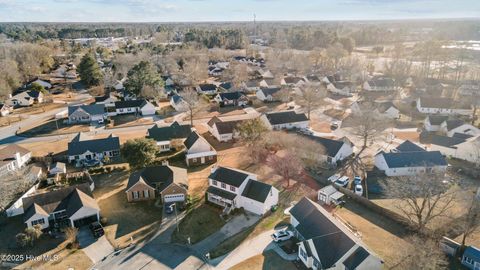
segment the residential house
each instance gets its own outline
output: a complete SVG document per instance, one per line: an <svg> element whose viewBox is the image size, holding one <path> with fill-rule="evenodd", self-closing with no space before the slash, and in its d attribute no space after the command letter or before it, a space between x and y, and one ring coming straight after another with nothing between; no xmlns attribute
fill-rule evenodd
<svg viewBox="0 0 480 270"><path fill-rule="evenodd" d="M215 116L207 123L207 124L209 132L220 142L227 142L232 140L236 138L238 138L239 133L235 130L238 124L239 124L244 121L242 120L223 121Z"/></svg>
<svg viewBox="0 0 480 270"><path fill-rule="evenodd" d="M38 79L31 81L27 86L27 87L31 87L34 83L39 85L43 87L43 88L48 90L48 89L52 88L52 84L51 84L47 81L42 80Z"/></svg>
<svg viewBox="0 0 480 270"><path fill-rule="evenodd" d="M184 112L188 111L188 107L189 107L187 103L181 96L177 95L173 95L170 99L170 105L178 112Z"/></svg>
<svg viewBox="0 0 480 270"><path fill-rule="evenodd" d="M156 125L151 128L147 130L147 138L154 139L161 152L166 152L171 150L172 146L172 142L176 141L180 141L182 142L189 136L192 131L192 127L189 125L181 125L176 121L171 124L172 125L166 126L161 127Z"/></svg>
<svg viewBox="0 0 480 270"><path fill-rule="evenodd" d="M369 91L394 91L396 90L395 83L394 79L384 76L375 76L370 79L364 82L363 87L364 90Z"/></svg>
<svg viewBox="0 0 480 270"><path fill-rule="evenodd" d="M230 82L223 82L221 83L220 83L218 87L220 90L221 91L227 91L227 92L232 90L233 88L233 84Z"/></svg>
<svg viewBox="0 0 480 270"><path fill-rule="evenodd" d="M391 102L382 102L378 103L375 103L376 107L374 111L376 113L386 118L394 119L398 119L400 116L400 112L396 106Z"/></svg>
<svg viewBox="0 0 480 270"><path fill-rule="evenodd" d="M243 107L248 105L249 99L244 93L237 91L233 92L230 92L220 93L215 96L214 100L218 102L219 103L221 107L226 106L236 106Z"/></svg>
<svg viewBox="0 0 480 270"><path fill-rule="evenodd" d="M31 157L31 151L15 144L11 144L1 149L0 150L0 175L3 175L12 172L16 171L23 167L30 161Z"/></svg>
<svg viewBox="0 0 480 270"><path fill-rule="evenodd" d="M116 115L127 114L140 114L144 116L153 115L156 113L156 109L154 105L148 101L144 99L139 99L135 100L118 101L114 103L115 105Z"/></svg>
<svg viewBox="0 0 480 270"><path fill-rule="evenodd" d="M200 94L211 95L215 95L217 92L217 86L214 84L201 84L196 87L196 91Z"/></svg>
<svg viewBox="0 0 480 270"><path fill-rule="evenodd" d="M480 81L476 80L467 80L463 81L461 86L459 87L458 92L460 95L465 96L480 96Z"/></svg>
<svg viewBox="0 0 480 270"><path fill-rule="evenodd" d="M53 174L51 175L58 174L65 174L66 172L66 164L62 162L56 162L50 167L49 172L49 174Z"/></svg>
<svg viewBox="0 0 480 270"><path fill-rule="evenodd" d="M188 183L187 170L182 168L165 165L160 166L147 167L135 172L130 175L126 190L127 201L131 202L149 200L154 200L159 196L162 202L162 203L181 202L185 202L187 197Z"/></svg>
<svg viewBox="0 0 480 270"><path fill-rule="evenodd" d="M467 268L472 270L476 270L480 269L480 249L477 248L472 246L467 246L469 247L466 247L461 259L461 263Z"/></svg>
<svg viewBox="0 0 480 270"><path fill-rule="evenodd" d="M424 127L426 131L431 132L435 132L440 130L442 123L444 123L447 119L448 121L448 116L438 115L428 115L424 121Z"/></svg>
<svg viewBox="0 0 480 270"><path fill-rule="evenodd" d="M320 206L309 199L304 197L290 209L290 221L296 236L300 241L298 244L298 256L301 262L305 265L307 269L346 269L369 270L383 269L383 261L375 254L368 249L346 226Z"/></svg>
<svg viewBox="0 0 480 270"><path fill-rule="evenodd" d="M379 170L384 171L387 176L406 176L415 175L421 173L445 173L448 164L444 157L440 151L427 151L420 147L410 142L401 145L388 153L381 151L375 155L375 165Z"/></svg>
<svg viewBox="0 0 480 270"><path fill-rule="evenodd" d="M207 201L226 208L223 210L227 213L236 208L242 208L249 212L259 215L263 215L269 211L273 205L278 204L278 190L274 187L257 180L257 175L235 169L224 167L213 167L209 179L209 186L207 190Z"/></svg>
<svg viewBox="0 0 480 270"><path fill-rule="evenodd" d="M261 81L255 80L249 80L251 81L243 82L241 88L241 89L248 93L255 93L261 89L260 82Z"/></svg>
<svg viewBox="0 0 480 270"><path fill-rule="evenodd" d="M215 163L217 160L217 153L215 149L210 145L206 139L199 135L196 131L192 131L184 142L185 147L187 148L186 155L186 160L187 166L193 166L207 164Z"/></svg>
<svg viewBox="0 0 480 270"><path fill-rule="evenodd" d="M440 126L440 131L444 134L449 137L453 137L455 133L456 134L461 134L473 136L480 135L480 129L470 124L466 123L462 120L458 119L451 119L443 122Z"/></svg>
<svg viewBox="0 0 480 270"><path fill-rule="evenodd" d="M90 123L103 123L106 116L105 109L105 104L91 104L89 105L77 105L68 107L68 118L67 122L70 124L76 124L83 123L81 124Z"/></svg>
<svg viewBox="0 0 480 270"><path fill-rule="evenodd" d="M456 136L450 137L438 135L432 135L429 149L432 151L439 151L445 156L451 157L471 162L471 163L478 164L480 163L480 136L470 137L460 137Z"/></svg>
<svg viewBox="0 0 480 270"><path fill-rule="evenodd" d="M417 101L417 110L422 113L427 114L453 115L464 115L468 116L472 114L472 109L471 105L464 104L457 102L452 99L448 98L421 97Z"/></svg>
<svg viewBox="0 0 480 270"><path fill-rule="evenodd" d="M336 165L340 162L349 157L353 155L353 144L345 137L341 139L331 139L317 136L309 135L303 135L303 136L312 140L318 143L324 148L324 152L318 154L323 157L323 161L331 165Z"/></svg>
<svg viewBox="0 0 480 270"><path fill-rule="evenodd" d="M105 158L112 159L118 157L120 154L120 145L119 138L114 136L112 134L106 138L94 139L87 138L84 134L80 133L68 143L67 158L70 163L74 162L78 165L82 165L83 162L93 160L103 161Z"/></svg>
<svg viewBox="0 0 480 270"><path fill-rule="evenodd" d="M9 99L5 102L6 104L15 108L18 107L27 107L37 103L43 103L44 94L41 92L31 90L27 90L19 93L15 95Z"/></svg>
<svg viewBox="0 0 480 270"><path fill-rule="evenodd" d="M12 111L13 113L13 107L4 103L0 103L0 115L3 117L9 115Z"/></svg>
<svg viewBox="0 0 480 270"><path fill-rule="evenodd" d="M267 113L261 116L262 120L268 128L272 130L291 129L307 129L309 126L309 120L304 113L297 113L291 109L287 111L273 112Z"/></svg>
<svg viewBox="0 0 480 270"><path fill-rule="evenodd" d="M338 202L344 195L344 194L337 190L334 186L330 185L328 185L319 190L317 194L317 198L319 202L319 203L323 204L330 205L334 202Z"/></svg>
<svg viewBox="0 0 480 270"><path fill-rule="evenodd" d="M278 87L274 87L276 88L261 88L257 91L256 92L256 97L260 100L264 102L269 102L276 101L279 99L275 97L275 94L279 92L282 89Z"/></svg>
<svg viewBox="0 0 480 270"><path fill-rule="evenodd" d="M356 87L354 83L349 81L335 81L327 83L327 90L335 94L336 94L344 96L350 96L356 91Z"/></svg>
<svg viewBox="0 0 480 270"><path fill-rule="evenodd" d="M306 84L306 83L305 79L301 77L289 76L288 77L284 77L281 81L280 84L284 86L295 87L301 87Z"/></svg>
<svg viewBox="0 0 480 270"><path fill-rule="evenodd" d="M102 96L99 96L95 97L95 104L104 104L106 108L107 107L115 107L115 102L119 101L118 100L118 98L110 94L106 94Z"/></svg>
<svg viewBox="0 0 480 270"><path fill-rule="evenodd" d="M42 229L46 229L50 227L60 228L65 227L79 227L90 224L96 221L100 221L99 207L92 195L89 184L85 183L80 185L71 186L56 190L30 196L23 198L24 221L29 229L36 225L40 225Z"/></svg>

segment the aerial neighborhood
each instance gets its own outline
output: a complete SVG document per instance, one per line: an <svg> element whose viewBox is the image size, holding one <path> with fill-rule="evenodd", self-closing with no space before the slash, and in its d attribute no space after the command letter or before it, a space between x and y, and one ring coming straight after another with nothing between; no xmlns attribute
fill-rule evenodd
<svg viewBox="0 0 480 270"><path fill-rule="evenodd" d="M211 23L156 23L0 24L0 92L0 259L0 269L350 269L480 269L480 69L478 24L467 21L429 23L425 21L363 23L351 21L341 25L328 21L309 24L256 22ZM133 1L127 8L135 8L149 1ZM58 5L72 5L78 1L67 1ZM456 34L455 26L464 30Z"/></svg>

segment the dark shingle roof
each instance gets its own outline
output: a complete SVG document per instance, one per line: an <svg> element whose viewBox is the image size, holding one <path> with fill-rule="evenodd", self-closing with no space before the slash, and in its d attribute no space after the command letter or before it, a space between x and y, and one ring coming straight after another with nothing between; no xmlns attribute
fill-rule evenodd
<svg viewBox="0 0 480 270"><path fill-rule="evenodd" d="M447 147L452 148L454 148L455 145L462 143L466 141L467 140L462 138L456 137L450 137L438 135L432 135L431 138L431 144Z"/></svg>
<svg viewBox="0 0 480 270"><path fill-rule="evenodd" d="M456 133L458 132L454 133L452 137L462 139L466 139L464 140L471 138L475 136L467 134L460 133Z"/></svg>
<svg viewBox="0 0 480 270"><path fill-rule="evenodd" d="M135 100L119 101L115 102L115 108L121 109L122 108L142 107L146 104L146 100L142 99L137 99L139 100Z"/></svg>
<svg viewBox="0 0 480 270"><path fill-rule="evenodd" d="M375 77L368 81L368 82L371 86L378 87L393 87L394 85L394 80L391 78L383 76L377 76L379 77Z"/></svg>
<svg viewBox="0 0 480 270"><path fill-rule="evenodd" d="M149 129L148 130L148 134L147 138L151 138L157 141L165 141L175 139L182 139L187 138L187 137L191 132L191 126L189 125L181 125L177 122L175 121L169 126L163 127L159 127L156 125Z"/></svg>
<svg viewBox="0 0 480 270"><path fill-rule="evenodd" d="M439 151L424 151L420 152L411 152L389 153L383 153L386 162L390 168L414 167L429 166L446 166L447 164L445 159Z"/></svg>
<svg viewBox="0 0 480 270"><path fill-rule="evenodd" d="M219 93L221 100L236 100L244 96L245 96L242 92L236 91L237 92L233 92Z"/></svg>
<svg viewBox="0 0 480 270"><path fill-rule="evenodd" d="M423 148L408 140L407 140L403 142L403 143L396 147L396 150L399 152L421 152L426 150Z"/></svg>
<svg viewBox="0 0 480 270"><path fill-rule="evenodd" d="M266 200L269 194L272 187L273 186L257 181L253 180L249 180L244 189L242 196L255 200L262 203Z"/></svg>
<svg viewBox="0 0 480 270"><path fill-rule="evenodd" d="M234 129L236 128L238 124L242 122L244 120L234 120L236 121L216 122L215 124L217 128L219 134L228 134L233 133Z"/></svg>
<svg viewBox="0 0 480 270"><path fill-rule="evenodd" d="M79 108L80 108L86 112L91 115L95 115L104 114L105 112L105 105L103 104L91 104L89 105L69 106L68 109L68 114L70 115L74 112Z"/></svg>
<svg viewBox="0 0 480 270"><path fill-rule="evenodd" d="M463 256L466 257L473 259L476 262L480 262L480 249L477 248L472 246L470 246L465 249Z"/></svg>
<svg viewBox="0 0 480 270"><path fill-rule="evenodd" d="M455 108L460 109L471 109L471 106L467 104L464 104L456 102L453 99L449 98L436 98L432 97L428 96L430 97L421 97L420 99L421 107L426 108L432 108L451 109Z"/></svg>
<svg viewBox="0 0 480 270"><path fill-rule="evenodd" d="M392 107L398 110L395 105L391 102L382 102L377 104L378 111L381 113L383 113L388 110L388 109Z"/></svg>
<svg viewBox="0 0 480 270"><path fill-rule="evenodd" d="M213 194L229 200L233 200L237 195L234 193L229 192L215 187L213 186L209 186L207 190L207 193L211 193Z"/></svg>
<svg viewBox="0 0 480 270"><path fill-rule="evenodd" d="M274 112L265 114L270 123L273 125L283 124L288 123L293 123L297 122L308 121L308 119L306 115L302 113L298 114L294 111L283 111L281 112Z"/></svg>
<svg viewBox="0 0 480 270"><path fill-rule="evenodd" d="M278 87L274 87L272 88L261 88L260 92L261 91L262 91L265 97L266 96L273 95L281 90L282 89Z"/></svg>
<svg viewBox="0 0 480 270"><path fill-rule="evenodd" d="M318 255L320 261L323 267L328 268L332 267L335 263L347 253L355 244L355 242L343 232L340 230L332 233L326 233L323 235L312 238L313 245L314 245Z"/></svg>
<svg viewBox="0 0 480 270"><path fill-rule="evenodd" d="M325 148L326 154L330 157L335 157L339 150L340 150L344 143L343 141L339 140L330 139L316 136L308 135L302 135L313 140L319 143Z"/></svg>
<svg viewBox="0 0 480 270"><path fill-rule="evenodd" d="M160 192L162 191L174 182L181 184L186 184L187 173L185 169L169 166L156 166L152 167L148 167L135 172L130 175L127 186L127 190L137 183L141 178L149 185L153 188Z"/></svg>
<svg viewBox="0 0 480 270"><path fill-rule="evenodd" d="M215 91L217 88L217 86L213 84L200 84L199 87L201 91Z"/></svg>
<svg viewBox="0 0 480 270"><path fill-rule="evenodd" d="M428 121L429 121L431 125L441 125L444 121L448 120L448 116L433 115L429 115L428 117Z"/></svg>
<svg viewBox="0 0 480 270"><path fill-rule="evenodd" d="M79 133L72 141L68 143L68 156L83 154L88 150L92 152L97 153L114 150L120 150L120 145L119 138L111 135L107 138L87 140L80 140L81 134Z"/></svg>
<svg viewBox="0 0 480 270"><path fill-rule="evenodd" d="M466 123L462 120L458 119L453 119L451 120L447 120L446 123L447 130L449 130L449 131L458 127L459 127Z"/></svg>
<svg viewBox="0 0 480 270"><path fill-rule="evenodd" d="M221 182L237 187L241 187L239 186L247 179L248 175L248 174L239 171L224 167L218 167L211 175L210 173L209 179L215 180Z"/></svg>
<svg viewBox="0 0 480 270"><path fill-rule="evenodd" d="M370 255L369 252L362 247L358 247L343 263L345 265L346 269L355 269Z"/></svg>
<svg viewBox="0 0 480 270"><path fill-rule="evenodd" d="M190 149L193 145L200 137L197 132L194 131L193 130L184 142L184 146L185 145L187 149Z"/></svg>

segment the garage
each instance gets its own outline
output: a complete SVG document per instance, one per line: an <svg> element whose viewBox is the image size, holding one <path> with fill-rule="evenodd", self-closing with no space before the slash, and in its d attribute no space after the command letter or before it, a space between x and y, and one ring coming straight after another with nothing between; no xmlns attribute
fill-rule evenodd
<svg viewBox="0 0 480 270"><path fill-rule="evenodd" d="M74 227L78 227L76 228L86 225L88 225L96 221L98 221L98 218L96 214L94 215L93 215L81 218L73 221Z"/></svg>
<svg viewBox="0 0 480 270"><path fill-rule="evenodd" d="M172 194L170 195L165 195L163 199L165 203L174 202L181 202L185 201L185 195L183 194Z"/></svg>

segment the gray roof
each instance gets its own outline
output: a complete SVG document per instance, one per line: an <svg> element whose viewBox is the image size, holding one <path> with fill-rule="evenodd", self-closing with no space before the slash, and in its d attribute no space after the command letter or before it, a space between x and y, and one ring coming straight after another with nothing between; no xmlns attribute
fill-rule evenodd
<svg viewBox="0 0 480 270"><path fill-rule="evenodd" d="M465 250L463 256L466 257L470 258L474 261L476 262L480 262L480 249L477 248L472 246L468 246Z"/></svg>
<svg viewBox="0 0 480 270"><path fill-rule="evenodd" d="M192 131L185 141L184 140L184 144L188 150L189 149L190 149L194 144L200 137L196 131Z"/></svg>
<svg viewBox="0 0 480 270"><path fill-rule="evenodd" d="M303 113L299 113L298 115L295 111L291 110L289 111L285 111L277 112L265 113L266 117L271 124L274 125L299 122L308 121L308 120L307 116Z"/></svg>
<svg viewBox="0 0 480 270"><path fill-rule="evenodd" d="M169 126L163 127L159 127L156 125L149 129L148 130L148 134L147 138L151 138L157 141L165 141L175 139L184 139L188 137L189 134L190 136L191 130L191 126L187 124L188 125L181 125L177 122L175 121Z"/></svg>
<svg viewBox="0 0 480 270"><path fill-rule="evenodd" d="M85 153L87 150L94 153L100 153L105 151L120 150L120 145L119 138L111 135L109 137L100 139L84 140L81 137L81 133L79 133L72 141L68 143L68 150L67 152L69 156L77 155Z"/></svg>
<svg viewBox="0 0 480 270"><path fill-rule="evenodd" d="M452 137L437 135L432 135L431 138L431 144L447 147L451 148L455 148L454 146L458 144L462 143L466 141L466 139L457 137Z"/></svg>
<svg viewBox="0 0 480 270"><path fill-rule="evenodd" d="M147 101L143 99L137 99L139 100L135 100L119 101L115 102L115 108L121 109L122 108L132 108L136 107L140 108L146 105L147 103Z"/></svg>
<svg viewBox="0 0 480 270"><path fill-rule="evenodd" d="M247 97L244 94L244 93L237 91L233 92L231 92L221 93L217 94L220 96L221 100L236 100L242 97Z"/></svg>
<svg viewBox="0 0 480 270"><path fill-rule="evenodd" d="M304 136L313 140L316 142L320 143L325 149L327 156L331 157L335 157L345 142L341 140L337 140L325 138L317 136L309 135L305 135L301 135Z"/></svg>
<svg viewBox="0 0 480 270"><path fill-rule="evenodd" d="M426 108L432 108L451 109L471 109L471 105L459 103L450 98L436 98L432 97L428 96L430 97L421 97L420 99L421 107Z"/></svg>
<svg viewBox="0 0 480 270"><path fill-rule="evenodd" d="M246 180L249 175L240 171L224 167L219 167L207 178L214 180L225 183L232 186L239 187Z"/></svg>
<svg viewBox="0 0 480 270"><path fill-rule="evenodd" d="M465 124L466 123L462 120L458 119L454 119L450 120L447 120L446 123L447 130L449 130L449 131L456 128L461 126Z"/></svg>
<svg viewBox="0 0 480 270"><path fill-rule="evenodd" d="M127 190L133 186L142 179L149 185L153 188L160 192L162 191L173 183L176 183L186 187L187 183L187 173L186 169L170 166L163 166L156 166L144 168L131 174L129 178L127 186Z"/></svg>
<svg viewBox="0 0 480 270"><path fill-rule="evenodd" d="M215 124L217 128L219 134L228 134L233 133L233 132L238 125L239 124L244 121L242 120L236 120L232 121L228 121L222 122L224 121L216 122Z"/></svg>
<svg viewBox="0 0 480 270"><path fill-rule="evenodd" d="M412 142L408 140L407 140L403 142L403 143L396 147L396 151L399 152L419 152L426 151L425 149Z"/></svg>
<svg viewBox="0 0 480 270"><path fill-rule="evenodd" d="M373 77L372 79L368 81L369 85L376 87L393 87L394 85L394 81L392 78L383 76L376 76L378 77Z"/></svg>
<svg viewBox="0 0 480 270"><path fill-rule="evenodd" d="M361 263L365 261L366 258L370 255L369 252L362 247L358 247L347 259L343 261L343 263L347 270L348 269L356 269Z"/></svg>
<svg viewBox="0 0 480 270"><path fill-rule="evenodd" d="M90 115L103 115L105 112L105 105L103 104L91 104L89 105L69 106L68 109L68 115L70 115L80 108Z"/></svg>
<svg viewBox="0 0 480 270"><path fill-rule="evenodd" d="M273 95L281 90L281 88L277 87L273 87L271 88L261 88L260 91L262 91L262 92L266 97L270 95Z"/></svg>
<svg viewBox="0 0 480 270"><path fill-rule="evenodd" d="M259 181L252 180L250 179L246 185L242 194L242 196L249 198L262 203L267 199L272 188L272 186Z"/></svg>
<svg viewBox="0 0 480 270"><path fill-rule="evenodd" d="M207 193L210 193L219 196L223 198L225 198L229 200L233 200L237 195L234 193L233 193L220 189L213 186L209 186L207 190Z"/></svg>
<svg viewBox="0 0 480 270"><path fill-rule="evenodd" d="M421 151L417 152L382 153L389 168L415 167L430 166L446 166L447 162L443 156L439 151Z"/></svg>
<svg viewBox="0 0 480 270"><path fill-rule="evenodd" d="M377 103L377 108L380 113L384 113L386 111L390 108L392 107L398 110L398 108L391 102L380 102L382 103Z"/></svg>
<svg viewBox="0 0 480 270"><path fill-rule="evenodd" d="M217 86L213 84L201 84L198 86L201 91L215 91L217 88Z"/></svg>
<svg viewBox="0 0 480 270"><path fill-rule="evenodd" d="M430 124L433 125L441 125L444 121L448 120L448 116L434 115L430 115L427 117Z"/></svg>

